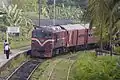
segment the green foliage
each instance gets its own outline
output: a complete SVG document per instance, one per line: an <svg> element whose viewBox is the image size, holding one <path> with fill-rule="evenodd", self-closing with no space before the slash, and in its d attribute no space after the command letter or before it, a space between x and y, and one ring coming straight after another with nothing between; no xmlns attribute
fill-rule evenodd
<svg viewBox="0 0 120 80"><path fill-rule="evenodd" d="M87 7L87 1L89 0L56 0L56 5L60 7L60 5L61 7L63 3L66 7L70 6L79 7L83 7L81 8ZM47 4L48 2L48 5L53 5L53 1L55 0L48 0Z"/></svg>
<svg viewBox="0 0 120 80"><path fill-rule="evenodd" d="M0 10L3 11L5 13L3 17L1 19L0 23L2 23L1 27L0 28L2 28L1 31L3 32L4 31L5 33L7 26L12 27L17 26L15 27L20 27L20 36L24 36L26 38L30 37L30 34L33 28L31 19L29 19L26 15L25 16L23 11L22 13L22 9L18 9L17 7L19 6L15 5L12 5L8 6L8 7L4 5L4 2L3 4L3 8Z"/></svg>
<svg viewBox="0 0 120 80"><path fill-rule="evenodd" d="M7 29L5 26L1 25L0 25L0 31L2 32L6 32L6 28Z"/></svg>
<svg viewBox="0 0 120 80"><path fill-rule="evenodd" d="M19 9L23 9L23 11L28 12L26 11L34 12L38 11L38 0L12 0L12 2L14 5L17 4Z"/></svg>
<svg viewBox="0 0 120 80"><path fill-rule="evenodd" d="M89 2L88 13L87 13L91 18L91 25L95 26L97 29L96 28L97 36L100 35L101 35L101 30L102 32L102 38L103 36L102 42L108 42L109 36L113 38L111 39L114 40L114 38L117 36L115 36L119 31L120 29L118 24L120 19L119 20L120 16L119 14L120 12L120 8L119 10L120 4L119 6L120 1L118 0L89 0ZM102 30L101 28L102 26Z"/></svg>
<svg viewBox="0 0 120 80"><path fill-rule="evenodd" d="M113 56L115 57L108 56L104 56L96 57L95 54L89 53L91 54L84 54L80 55L79 59L77 61L73 67L72 70L71 74L72 72L72 78L69 80L119 80L120 78L120 65L119 67L120 63L118 61L117 57Z"/></svg>
<svg viewBox="0 0 120 80"><path fill-rule="evenodd" d="M49 17L47 9L48 10L47 0L41 0L41 8L42 6L41 11L42 16L47 17L45 18L49 18Z"/></svg>
<svg viewBox="0 0 120 80"><path fill-rule="evenodd" d="M17 4L19 9L22 9L24 12L27 12L30 17L31 18L33 19L34 18L34 15L36 17L35 15L37 15L38 18L38 11L39 11L38 6L39 6L39 1L38 0L22 0L22 1L21 0L12 0L12 2L13 4ZM46 18L49 18L49 16L48 16L47 8L49 7L47 6L47 0L41 0L41 4L40 4L41 5L41 9L40 12L42 16L46 17ZM37 14L30 15L29 13L37 13ZM28 13L28 12L30 12ZM32 16L32 17L31 17Z"/></svg>
<svg viewBox="0 0 120 80"><path fill-rule="evenodd" d="M7 26L16 26L20 24L22 20L22 10L21 9L17 9L17 5L11 5L7 7L6 7L4 3L3 4L2 12L3 10L5 14L6 13L4 16L4 20L2 21L4 21L4 25Z"/></svg>
<svg viewBox="0 0 120 80"><path fill-rule="evenodd" d="M6 39L4 38L6 37L4 32L0 32L0 42L4 40L2 39Z"/></svg>
<svg viewBox="0 0 120 80"><path fill-rule="evenodd" d="M21 9L25 12L38 12L39 0L21 0L23 1L19 0L12 0L12 2L14 5L17 4L19 9ZM41 2L42 12L40 13L44 13L45 10L46 12L47 4L47 0L41 0Z"/></svg>
<svg viewBox="0 0 120 80"><path fill-rule="evenodd" d="M63 3L61 7L57 6L56 7L56 11L55 16L56 14L56 19L70 19L81 20L82 16L83 16L83 12L82 9L74 7L68 6L69 7L65 7L65 6ZM53 16L53 6L49 6L48 10L48 14L50 18L53 18L54 14Z"/></svg>
<svg viewBox="0 0 120 80"><path fill-rule="evenodd" d="M81 10L80 6L73 5L76 3L74 1L70 0L56 0L56 19L74 19L78 21L80 21L82 17L83 13L82 8ZM17 4L19 9L23 9L24 12L37 12L38 14L38 0L21 0L23 1L17 0L12 0L13 5L14 4ZM53 12L54 8L53 5L53 1L48 1L47 3L47 0L41 0L41 9L40 13L41 11L41 16L44 16L44 18L51 19L53 19ZM79 3L79 2L80 1L76 2ZM32 17L33 19L33 14ZM34 15L36 15L35 13ZM31 16L30 14L29 16Z"/></svg>
<svg viewBox="0 0 120 80"><path fill-rule="evenodd" d="M114 49L117 54L120 54L120 47L115 47L115 49Z"/></svg>

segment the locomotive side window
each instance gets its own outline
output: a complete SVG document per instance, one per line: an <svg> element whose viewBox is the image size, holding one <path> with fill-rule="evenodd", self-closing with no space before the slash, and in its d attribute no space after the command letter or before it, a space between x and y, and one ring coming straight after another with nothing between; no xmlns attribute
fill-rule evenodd
<svg viewBox="0 0 120 80"><path fill-rule="evenodd" d="M45 36L45 33L41 31L37 31L37 37L42 38L46 37Z"/></svg>
<svg viewBox="0 0 120 80"><path fill-rule="evenodd" d="M33 36L31 37L40 38L44 38L45 37L45 33L41 31L35 31L34 33L33 31Z"/></svg>

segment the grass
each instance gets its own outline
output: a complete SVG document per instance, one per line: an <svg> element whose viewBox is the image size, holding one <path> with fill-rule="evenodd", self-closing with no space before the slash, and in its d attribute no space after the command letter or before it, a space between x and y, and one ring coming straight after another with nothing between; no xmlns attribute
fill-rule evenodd
<svg viewBox="0 0 120 80"><path fill-rule="evenodd" d="M58 56L52 59L46 61L39 66L39 67L34 73L31 78L31 80L66 80L68 75L68 72L69 68L73 62L74 61L76 60L64 59L69 56L76 55L71 53L69 54Z"/></svg>
<svg viewBox="0 0 120 80"><path fill-rule="evenodd" d="M10 48L13 49L24 47L30 45L31 40L30 42L30 40L26 40L24 41L11 41ZM3 50L3 42L0 42L0 52L4 51Z"/></svg>
<svg viewBox="0 0 120 80"><path fill-rule="evenodd" d="M67 78L68 73L68 69L70 65L73 61L73 60L62 59L62 62L61 59L57 59L53 61L48 61L42 64L36 71L32 76L31 80L48 80L48 79L50 75L51 74L51 75L50 79L51 80L66 80ZM51 72L52 70L53 70L52 75ZM55 65L56 63L56 67ZM54 71L53 69L54 67Z"/></svg>
<svg viewBox="0 0 120 80"><path fill-rule="evenodd" d="M3 44L4 43L0 42L0 52L3 51Z"/></svg>
<svg viewBox="0 0 120 80"><path fill-rule="evenodd" d="M73 60L63 60L63 61L56 65L55 69L50 80L67 80L68 70L70 65L72 64Z"/></svg>
<svg viewBox="0 0 120 80"><path fill-rule="evenodd" d="M9 65L8 63L6 67L3 67L5 68L1 70L3 71L0 72L0 78L4 78L4 79L8 77L18 66L30 58L25 56L26 55L21 54L20 56L16 57L16 58L11 60L9 63Z"/></svg>
<svg viewBox="0 0 120 80"><path fill-rule="evenodd" d="M17 42L11 42L10 46L11 46L12 49L23 47L30 45L30 42L32 41L27 40L25 41L17 41L19 42L15 41Z"/></svg>
<svg viewBox="0 0 120 80"><path fill-rule="evenodd" d="M56 64L61 60L57 60L53 61L48 65L43 73L39 78L41 80L47 80L49 76L50 75L53 68L54 68L55 64Z"/></svg>
<svg viewBox="0 0 120 80"><path fill-rule="evenodd" d="M40 66L34 73L31 78L31 80L41 80L39 79L40 77L44 72L47 67L48 65L49 67L49 65L52 61L53 60L48 60L44 62L40 65Z"/></svg>

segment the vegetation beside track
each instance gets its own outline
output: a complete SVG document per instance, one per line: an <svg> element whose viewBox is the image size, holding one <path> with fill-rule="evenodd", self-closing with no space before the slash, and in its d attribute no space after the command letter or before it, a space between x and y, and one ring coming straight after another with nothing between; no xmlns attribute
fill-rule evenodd
<svg viewBox="0 0 120 80"><path fill-rule="evenodd" d="M62 61L56 65L56 66L53 73L52 74L51 78L48 80L67 80L68 73L69 67L74 61L75 60L70 60L66 59L68 60L64 59L62 60L64 61Z"/></svg>
<svg viewBox="0 0 120 80"><path fill-rule="evenodd" d="M94 52L92 51L81 51L74 54L69 53L71 54L62 55L56 57L48 60L41 64L38 68L34 73L31 78L31 80L119 80L120 78L120 67L119 56L111 56L113 57L106 55L108 56L96 56ZM29 59L22 55L21 54L20 58L15 59L11 61L10 65L5 70L1 72L0 77L4 77L5 78L16 68L23 62L27 59ZM80 55L78 56L80 57L71 57L75 55L76 56Z"/></svg>
<svg viewBox="0 0 120 80"><path fill-rule="evenodd" d="M51 60L52 61L48 61L42 64L36 71L33 75L31 80L66 80L67 79L68 71L70 65L73 61L74 60L62 59L57 59L53 61Z"/></svg>
<svg viewBox="0 0 120 80"><path fill-rule="evenodd" d="M0 75L0 80L2 79L6 79L16 68L20 66L20 64L21 64L30 58L25 56L26 55L21 54L21 55L13 59L8 63L6 67L3 67L5 68L1 70Z"/></svg>
<svg viewBox="0 0 120 80"><path fill-rule="evenodd" d="M86 53L88 54L84 54L80 55L79 59L77 60L75 64L72 68L70 75L71 77L70 76L69 80L119 80L120 78L120 64L119 57L117 56L111 56L113 57L109 56L100 56L96 57L94 53Z"/></svg>
<svg viewBox="0 0 120 80"><path fill-rule="evenodd" d="M29 46L31 41L29 40L25 40L23 41L11 41L10 45L11 49L15 49L27 46ZM0 52L4 51L3 50L3 42L0 42Z"/></svg>
<svg viewBox="0 0 120 80"><path fill-rule="evenodd" d="M40 66L35 72L32 76L31 78L33 78L30 80L39 80L39 78L43 73L48 65L53 61L51 60L47 60L47 61L41 64Z"/></svg>
<svg viewBox="0 0 120 80"><path fill-rule="evenodd" d="M67 59L59 57L54 59L49 60L45 62L41 65L40 66L35 72L32 76L31 79L32 80L119 80L120 78L120 63L119 58L120 60L119 56L112 56L112 57L108 55L104 56L97 56L96 57L95 52L91 51L81 51L76 53L74 53L79 55L79 57L77 58L70 58L72 59L67 58ZM70 54L68 55L64 55L64 57L67 56L74 55L75 54Z"/></svg>
<svg viewBox="0 0 120 80"><path fill-rule="evenodd" d="M46 61L39 66L39 67L34 73L31 78L31 80L66 80L69 72L69 69L71 65L75 60L72 60L73 58L71 60L68 58L74 57L74 55L77 60L76 56L79 54L74 53L76 54L69 53L71 54L61 55L60 55L56 57Z"/></svg>
<svg viewBox="0 0 120 80"><path fill-rule="evenodd" d="M115 52L120 55L120 46L116 47L115 48Z"/></svg>

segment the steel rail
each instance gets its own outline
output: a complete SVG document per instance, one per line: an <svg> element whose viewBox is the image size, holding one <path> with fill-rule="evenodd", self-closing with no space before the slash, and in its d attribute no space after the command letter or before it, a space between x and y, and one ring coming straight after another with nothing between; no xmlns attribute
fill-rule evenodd
<svg viewBox="0 0 120 80"><path fill-rule="evenodd" d="M35 71L40 64L40 63L42 63L42 61L30 60L22 64L6 80L16 80L17 79L17 80L29 80L34 71ZM25 70L25 67L29 68L27 70ZM23 73L22 71L24 71ZM32 69L33 68L33 69ZM22 75L23 75L23 76ZM22 77L21 77L22 76Z"/></svg>
<svg viewBox="0 0 120 80"><path fill-rule="evenodd" d="M27 62L29 61L27 61L23 63L16 69L15 70L10 76L8 76L6 80L9 80L18 70L18 69L22 66Z"/></svg>
<svg viewBox="0 0 120 80"><path fill-rule="evenodd" d="M60 61L56 62L53 68L52 69L52 70L49 75L48 80L50 80L53 72L55 69L56 65L62 61L61 59Z"/></svg>
<svg viewBox="0 0 120 80"><path fill-rule="evenodd" d="M55 67L57 64L64 60L65 59L61 59L61 60L54 64L54 67L52 69L52 71L51 71L47 80L50 80L54 70L55 70ZM66 56L63 58L68 59L69 59L75 56L78 56L76 55L71 54L71 55ZM71 64L71 66L72 66L72 65Z"/></svg>
<svg viewBox="0 0 120 80"><path fill-rule="evenodd" d="M75 63L77 60L76 60L72 62L68 69L67 78L66 80L69 80L70 72L72 67Z"/></svg>
<svg viewBox="0 0 120 80"><path fill-rule="evenodd" d="M33 70L30 74L26 80L30 80L31 77L35 71L39 66L41 63L39 63Z"/></svg>

